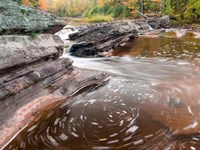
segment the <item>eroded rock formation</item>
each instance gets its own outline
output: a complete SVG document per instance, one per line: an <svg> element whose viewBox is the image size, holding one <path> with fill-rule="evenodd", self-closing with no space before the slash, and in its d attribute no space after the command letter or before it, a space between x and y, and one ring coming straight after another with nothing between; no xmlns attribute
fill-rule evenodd
<svg viewBox="0 0 200 150"><path fill-rule="evenodd" d="M75 40L77 44L72 45L69 50L72 56L73 55L81 57L92 56L101 56L102 51L103 52L107 52L125 42L130 39L137 37L137 32L134 26L131 22L116 22L114 23L102 24L95 26L91 26L87 28L79 30L79 32L72 34L68 35L70 40Z"/></svg>
<svg viewBox="0 0 200 150"><path fill-rule="evenodd" d="M125 42L129 41L128 40L136 38L138 34L142 34L142 35L154 30L155 29L166 28L170 27L170 23L169 16L164 16L162 17L151 17L147 19L130 20L120 21L109 23L96 24L94 25L83 27L79 27L77 28L78 32L71 34L68 35L70 40L76 41L75 42L69 49L70 54L75 56L82 57L94 57L103 56L107 55L109 51L116 48L116 47L123 46Z"/></svg>
<svg viewBox="0 0 200 150"><path fill-rule="evenodd" d="M109 78L107 74L100 72L81 70L72 66L72 60L65 58L60 58L63 52L64 43L57 35L48 34L50 30L53 33L65 25L62 21L48 13L43 12L23 5L20 6L11 0L6 1L4 0L0 0L0 80L0 148L22 128L26 126L31 121L35 114L37 114L39 108L41 109L54 102L61 101L66 98L72 96L78 92L87 90L88 87L106 82ZM27 34L32 32L36 33L45 32L46 34L36 34L34 37ZM9 34L7 35L1 35L3 34Z"/></svg>
<svg viewBox="0 0 200 150"><path fill-rule="evenodd" d="M41 34L34 38L30 36L7 35L1 36L0 37L0 52L1 50L0 57L0 68L1 76L5 73L10 71L10 69L14 68L14 67L23 65L23 66L27 65L31 63L37 62L42 59L47 59L45 60L52 59L57 59L63 52L63 43L58 36L54 36L50 34Z"/></svg>

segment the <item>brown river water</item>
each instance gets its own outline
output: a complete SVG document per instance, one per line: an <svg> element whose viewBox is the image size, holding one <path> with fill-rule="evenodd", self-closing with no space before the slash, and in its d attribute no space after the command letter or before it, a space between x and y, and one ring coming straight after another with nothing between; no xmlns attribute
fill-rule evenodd
<svg viewBox="0 0 200 150"><path fill-rule="evenodd" d="M115 150L113 149L125 150L200 150L200 70L199 66L200 62L200 39L194 38L192 34L188 33L182 38L177 38L175 33L162 33L161 35L155 36L146 36L140 37L134 41L130 42L114 51L112 57L106 58L78 58L70 56L66 53L64 56L71 57L74 61L74 65L80 68L105 71L111 75L110 79L106 85L97 85L77 95L49 106L40 113L39 117L26 127L11 140L3 149L12 149L43 150L47 149L76 150Z"/></svg>

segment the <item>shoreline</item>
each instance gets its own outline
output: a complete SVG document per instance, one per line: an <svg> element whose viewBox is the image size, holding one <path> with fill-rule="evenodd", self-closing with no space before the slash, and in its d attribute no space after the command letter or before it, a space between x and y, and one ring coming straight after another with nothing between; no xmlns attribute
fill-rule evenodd
<svg viewBox="0 0 200 150"><path fill-rule="evenodd" d="M0 127L2 130L1 129L0 142L0 149L2 149L22 130L31 122L36 118L39 116L40 111L44 110L46 108L50 105L56 103L54 104L58 104L63 101L62 100L61 98L55 95L50 95L46 96L43 96L33 100L26 104L21 107L17 108L17 110L13 115L13 116L9 118L6 122L6 123L1 126Z"/></svg>
<svg viewBox="0 0 200 150"><path fill-rule="evenodd" d="M45 88L40 85L41 83L35 85L28 90L22 91L13 97L6 99L6 103L2 103L1 107L5 107L0 111L0 149L2 149L24 128L36 118L40 117L40 112L43 111L53 104L57 105L78 92L83 92L89 87L98 84L104 83L109 80L108 76L105 72L95 71L84 69L78 69L74 67L74 70L63 75L62 77L55 80L51 84L52 87ZM11 102L8 106L5 104Z"/></svg>

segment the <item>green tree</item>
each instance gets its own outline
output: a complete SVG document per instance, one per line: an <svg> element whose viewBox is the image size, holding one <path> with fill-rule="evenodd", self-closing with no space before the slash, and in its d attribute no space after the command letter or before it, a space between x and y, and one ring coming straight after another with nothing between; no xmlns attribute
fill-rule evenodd
<svg viewBox="0 0 200 150"><path fill-rule="evenodd" d="M184 17L187 21L188 19L188 22L199 22L200 20L200 1L198 0L190 0L188 3L186 10L184 13Z"/></svg>

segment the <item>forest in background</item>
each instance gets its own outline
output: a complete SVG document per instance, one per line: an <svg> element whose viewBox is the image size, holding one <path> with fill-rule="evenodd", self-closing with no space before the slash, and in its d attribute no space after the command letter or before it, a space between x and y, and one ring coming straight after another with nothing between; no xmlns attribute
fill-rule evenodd
<svg viewBox="0 0 200 150"><path fill-rule="evenodd" d="M138 17L140 12L146 15L168 15L174 20L181 23L200 23L200 0L15 0L21 3L31 6L39 8L43 10L51 12L59 16L64 17L88 17L88 18L96 16L96 17L100 17L119 18L127 18L129 17L134 18Z"/></svg>

